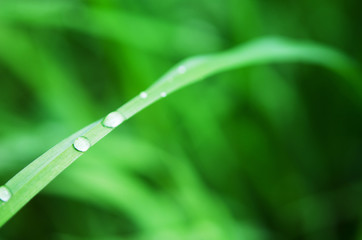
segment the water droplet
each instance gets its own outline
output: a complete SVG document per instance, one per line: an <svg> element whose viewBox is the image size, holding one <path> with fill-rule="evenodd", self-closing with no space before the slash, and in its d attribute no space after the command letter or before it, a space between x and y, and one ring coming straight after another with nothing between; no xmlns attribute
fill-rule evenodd
<svg viewBox="0 0 362 240"><path fill-rule="evenodd" d="M102 123L104 127L114 128L120 125L125 119L125 117L121 114L117 112L110 112L105 118Z"/></svg>
<svg viewBox="0 0 362 240"><path fill-rule="evenodd" d="M166 92L162 92L161 91L160 96L164 98L165 96L166 98L167 94Z"/></svg>
<svg viewBox="0 0 362 240"><path fill-rule="evenodd" d="M9 201L12 195L9 189L5 186L1 186L0 189L0 200L4 202L5 202Z"/></svg>
<svg viewBox="0 0 362 240"><path fill-rule="evenodd" d="M186 67L182 65L183 66L179 66L177 69L177 72L180 74L184 74L187 70L187 68Z"/></svg>
<svg viewBox="0 0 362 240"><path fill-rule="evenodd" d="M145 92L141 92L140 95L141 98L144 99L148 97L148 94Z"/></svg>
<svg viewBox="0 0 362 240"><path fill-rule="evenodd" d="M73 146L74 146L75 149L81 152L84 152L88 150L91 146L90 142L89 141L86 137L78 137L74 142Z"/></svg>

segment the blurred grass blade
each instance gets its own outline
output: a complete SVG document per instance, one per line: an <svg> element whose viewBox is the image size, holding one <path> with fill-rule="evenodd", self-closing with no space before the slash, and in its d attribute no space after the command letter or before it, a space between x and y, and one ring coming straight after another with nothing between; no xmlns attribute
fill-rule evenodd
<svg viewBox="0 0 362 240"><path fill-rule="evenodd" d="M153 85L139 96L136 97L117 110L120 113L127 119L154 102L176 90L216 73L241 67L264 63L299 61L317 64L327 67L335 71L352 80L351 84L355 86L360 84L352 76L356 76L357 72L352 62L347 58L338 52L326 47L314 44L275 38L266 38L251 42L236 48L221 53L202 56L191 58L183 62L172 69ZM6 185L13 195L8 202L3 202L0 206L0 227L5 223L52 180L65 169L75 160L83 154L73 148L73 141L79 136L83 136L87 138L91 146L113 130L104 126L98 121L76 133L57 145L41 156L11 179Z"/></svg>
<svg viewBox="0 0 362 240"><path fill-rule="evenodd" d="M0 20L6 23L11 22L41 27L65 29L69 29L103 38L111 39L123 44L142 49L142 50L165 54L166 55L175 54L176 51L184 56L188 54L202 53L220 48L221 44L221 40L218 34L214 30L196 25L198 24L190 25L170 22L151 17L119 10L102 9L102 8L80 6L72 1L55 1L51 3L37 0L33 0L28 3L16 4L4 4L0 10ZM147 38L147 42L142 40ZM168 45L167 49L163 46ZM142 32L142 38L139 37ZM132 25L128 24L132 21Z"/></svg>
<svg viewBox="0 0 362 240"><path fill-rule="evenodd" d="M43 102L45 107L57 117L73 124L79 120L86 119L92 119L91 109L94 105L87 93L77 79L76 74L71 71L64 63L53 54L51 54L52 50L45 45L40 46L39 42L23 32L2 24L0 21L0 49L0 59L2 63L12 70L35 94L40 101Z"/></svg>

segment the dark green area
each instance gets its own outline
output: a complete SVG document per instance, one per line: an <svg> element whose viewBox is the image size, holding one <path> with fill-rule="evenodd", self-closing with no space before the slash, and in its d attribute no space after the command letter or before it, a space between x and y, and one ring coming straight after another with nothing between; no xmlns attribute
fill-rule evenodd
<svg viewBox="0 0 362 240"><path fill-rule="evenodd" d="M291 239L362 239L362 89L349 84L348 80L322 67L303 63L254 66L220 74L169 96L137 115L99 143L64 172L0 230L0 239L58 239L63 240L98 239L154 240ZM320 1L182 0L153 1L145 0L103 0L81 1L9 0L0 2L0 186L43 152L82 127L112 111L147 87L177 62L189 56L217 52L257 38L275 35L295 39L314 41L340 50L359 64L362 60L360 3L356 0L346 1Z"/></svg>

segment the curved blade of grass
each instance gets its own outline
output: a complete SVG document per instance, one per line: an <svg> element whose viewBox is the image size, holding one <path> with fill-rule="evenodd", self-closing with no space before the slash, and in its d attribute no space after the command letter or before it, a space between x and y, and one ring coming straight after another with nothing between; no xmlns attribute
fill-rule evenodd
<svg viewBox="0 0 362 240"><path fill-rule="evenodd" d="M220 53L196 57L186 60L172 69L153 85L145 91L143 95L136 97L115 111L120 113L127 119L161 98L187 85L219 72L261 63L300 61L318 64L324 66L333 70L352 80L351 84L359 86L359 82L354 78L358 73L353 64L350 60L341 54L329 48L311 43L297 42L284 39L272 38L266 38L251 42L236 48ZM80 136L84 136L89 139L91 146L113 130L102 126L101 121L97 121L58 144L38 158L6 183L6 187L12 192L12 196L9 201L1 203L0 208L0 227L4 224L18 211L51 181L74 161L83 154L75 150L72 145L74 139Z"/></svg>
<svg viewBox="0 0 362 240"><path fill-rule="evenodd" d="M46 27L63 29L63 28L81 32L103 38L112 39L120 43L128 45L148 51L164 54L174 54L173 51L177 51L184 56L188 53L201 53L220 48L221 44L221 39L215 32L199 27L196 25L192 26L164 21L150 17L146 17L139 14L118 10L103 9L79 4L73 1L53 1L51 2L35 0L29 0L20 4L15 4L12 2L2 4L0 11L0 19L4 22L12 22L41 27ZM139 37L139 32L142 32L143 38ZM163 48L166 44L170 47L167 49ZM131 21L133 26L128 25ZM146 39L149 41L142 41Z"/></svg>

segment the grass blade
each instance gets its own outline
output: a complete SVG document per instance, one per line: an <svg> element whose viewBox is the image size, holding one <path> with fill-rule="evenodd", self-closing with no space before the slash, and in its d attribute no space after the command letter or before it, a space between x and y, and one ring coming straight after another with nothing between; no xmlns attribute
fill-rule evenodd
<svg viewBox="0 0 362 240"><path fill-rule="evenodd" d="M298 61L312 63L322 65L335 71L349 79L353 85L360 84L354 80L357 73L353 63L347 58L338 52L326 47L310 43L298 42L283 39L273 38L264 38L266 39L257 40L227 51L215 54L202 56L191 58L174 67L159 80L139 96L135 97L116 111L127 119L161 98L185 86L198 81L216 73L237 68L258 64ZM73 146L74 141L78 136L83 136L87 138L92 146L106 135L111 132L113 128L104 127L99 120L61 142L45 153L30 164L10 180L4 185L12 192L12 197L6 202L2 202L0 206L0 227L4 224L18 211L50 182L59 174L63 171L74 161L84 153L75 150Z"/></svg>

